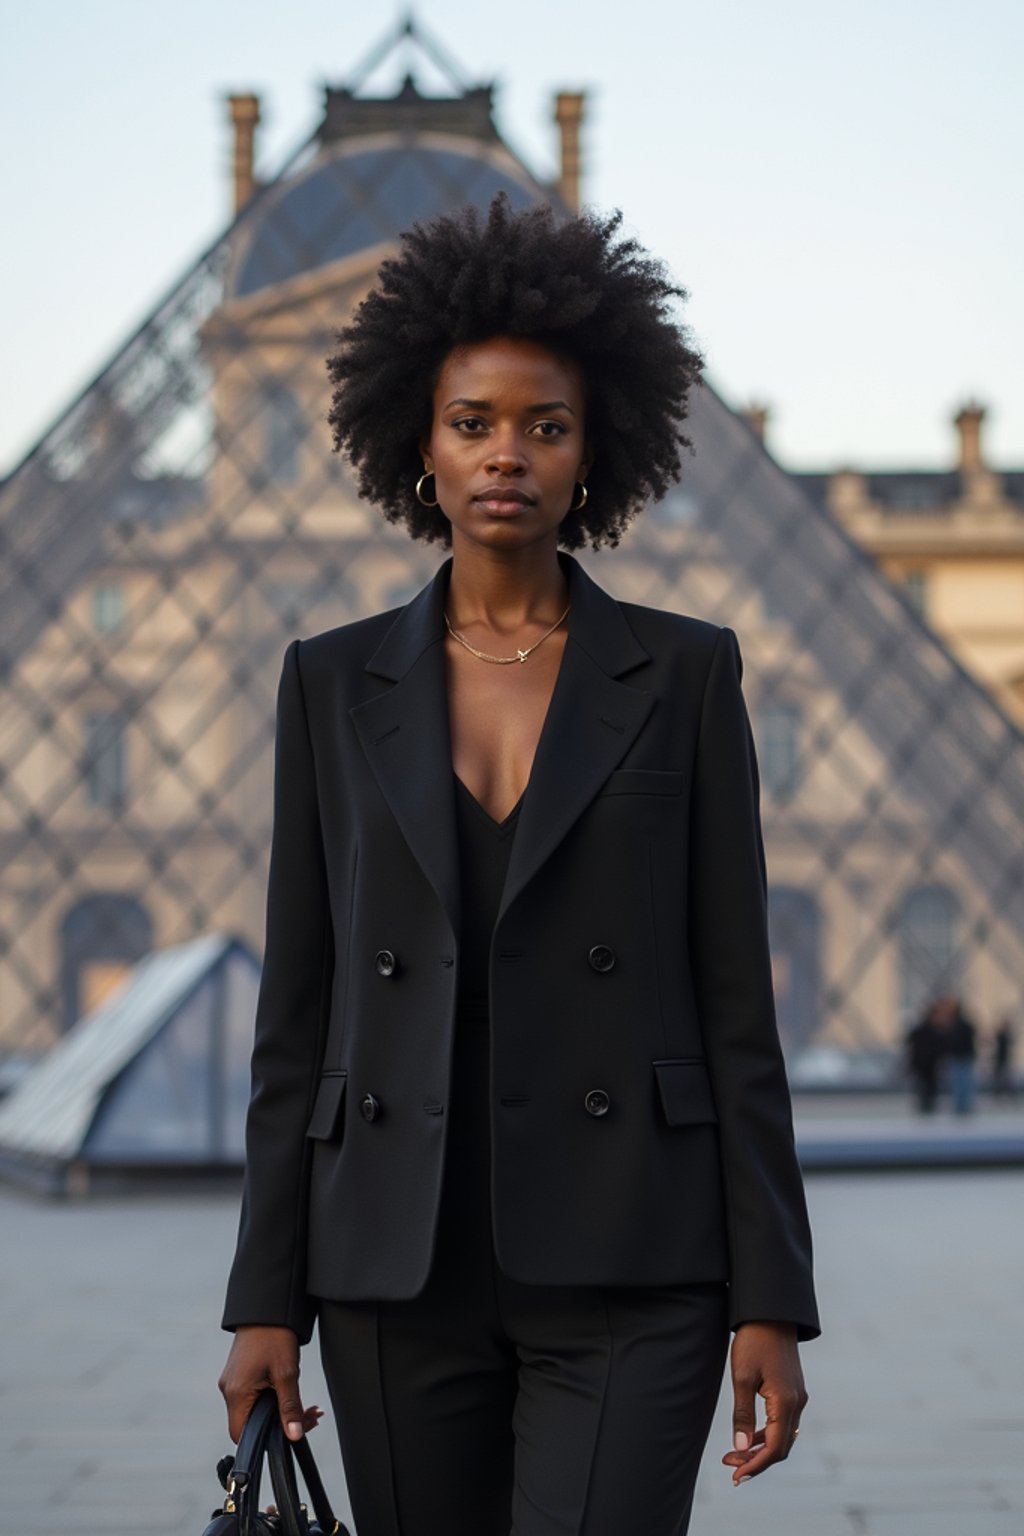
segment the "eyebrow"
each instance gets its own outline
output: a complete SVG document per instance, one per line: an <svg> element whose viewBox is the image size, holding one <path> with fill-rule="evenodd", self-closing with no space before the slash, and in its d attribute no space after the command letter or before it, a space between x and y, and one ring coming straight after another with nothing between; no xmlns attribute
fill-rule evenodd
<svg viewBox="0 0 1024 1536"><path fill-rule="evenodd" d="M542 402L528 406L527 410L531 413L537 413L559 409L565 410L569 415L576 415L565 401L559 400ZM485 400L474 400L463 397L459 397L448 402L444 409L459 406L479 410L487 410L492 408L492 402Z"/></svg>

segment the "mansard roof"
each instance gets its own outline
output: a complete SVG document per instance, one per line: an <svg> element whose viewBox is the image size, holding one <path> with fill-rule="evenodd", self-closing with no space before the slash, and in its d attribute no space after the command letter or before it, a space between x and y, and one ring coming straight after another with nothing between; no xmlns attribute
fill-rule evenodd
<svg viewBox="0 0 1024 1536"><path fill-rule="evenodd" d="M951 507L960 501L964 493L964 480L957 470L879 470L865 469L856 471L863 477L867 499L888 511L900 513ZM833 474L819 471L791 471L793 477L817 505L825 508ZM1024 470L996 472L1001 494L1006 501L1024 507Z"/></svg>

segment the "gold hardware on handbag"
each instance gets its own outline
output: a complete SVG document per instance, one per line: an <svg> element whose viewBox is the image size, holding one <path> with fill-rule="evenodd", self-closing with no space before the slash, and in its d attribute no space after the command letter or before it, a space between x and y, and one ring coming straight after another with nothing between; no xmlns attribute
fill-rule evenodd
<svg viewBox="0 0 1024 1536"><path fill-rule="evenodd" d="M281 1425L276 1394L269 1387L260 1393L245 1423L235 1455L222 1458L217 1467L218 1476L226 1491L222 1507L214 1512L202 1536L351 1536L347 1529L333 1513L305 1435L298 1443L288 1440ZM267 1461L275 1504L263 1512L259 1507L263 1461ZM316 1517L311 1522L308 1506L300 1500L295 1471L297 1462Z"/></svg>

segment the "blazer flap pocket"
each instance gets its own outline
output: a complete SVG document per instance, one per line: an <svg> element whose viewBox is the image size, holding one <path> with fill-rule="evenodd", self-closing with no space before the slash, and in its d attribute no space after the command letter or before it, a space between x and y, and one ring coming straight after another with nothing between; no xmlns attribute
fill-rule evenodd
<svg viewBox="0 0 1024 1536"><path fill-rule="evenodd" d="M681 1125L718 1122L709 1075L705 1062L698 1059L657 1061L653 1063L661 1101L667 1123L671 1125Z"/></svg>
<svg viewBox="0 0 1024 1536"><path fill-rule="evenodd" d="M308 1137L319 1140L330 1140L340 1133L344 1098L348 1072L340 1071L325 1072L321 1077L306 1133Z"/></svg>
<svg viewBox="0 0 1024 1536"><path fill-rule="evenodd" d="M623 768L612 772L602 787L601 794L639 794L678 795L682 793L684 774L678 770L664 770Z"/></svg>

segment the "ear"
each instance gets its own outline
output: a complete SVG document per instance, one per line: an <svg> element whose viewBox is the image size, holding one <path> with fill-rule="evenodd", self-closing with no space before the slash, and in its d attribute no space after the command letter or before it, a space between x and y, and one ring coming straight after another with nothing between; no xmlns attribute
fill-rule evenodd
<svg viewBox="0 0 1024 1536"><path fill-rule="evenodd" d="M585 440L583 454L577 470L576 479L581 482L585 480L592 467L594 459L594 454L592 446L589 440Z"/></svg>
<svg viewBox="0 0 1024 1536"><path fill-rule="evenodd" d="M423 461L425 473L433 473L433 467L432 458L429 447L429 438L421 436L418 441L418 450Z"/></svg>

